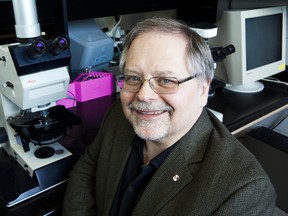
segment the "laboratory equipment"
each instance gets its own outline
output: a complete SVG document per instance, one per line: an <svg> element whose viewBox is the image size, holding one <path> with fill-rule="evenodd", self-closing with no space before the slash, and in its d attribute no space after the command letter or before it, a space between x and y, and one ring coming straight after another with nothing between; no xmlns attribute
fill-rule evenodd
<svg viewBox="0 0 288 216"><path fill-rule="evenodd" d="M71 152L57 142L65 135L65 131L68 126L80 123L80 118L73 114L64 107L56 105L56 101L66 97L68 85L70 79L67 67L70 63L69 38L65 35L60 35L54 39L47 40L40 36L40 26L37 19L37 12L34 0L13 0L13 6L16 23L15 28L19 42L0 46L0 135L0 142L1 146L9 156L0 161L1 170L0 175L1 182L0 187L0 195L7 206L12 206L58 185L66 181L68 172L71 168L74 160Z"/></svg>

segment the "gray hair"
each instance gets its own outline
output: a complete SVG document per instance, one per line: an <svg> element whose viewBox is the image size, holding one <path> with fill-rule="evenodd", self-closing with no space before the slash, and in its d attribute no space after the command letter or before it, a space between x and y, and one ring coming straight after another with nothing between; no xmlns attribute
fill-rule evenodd
<svg viewBox="0 0 288 216"><path fill-rule="evenodd" d="M194 31L190 29L188 25L178 20L170 18L161 18L157 17L155 18L149 18L137 23L135 27L127 34L123 42L123 50L121 56L119 67L122 72L124 71L126 61L127 53L134 39L139 36L145 33L150 32L160 32L168 34L177 35L181 35L187 42L186 57L187 55L187 67L189 72L193 75L197 75L197 79L198 79L202 82L209 82L213 79L214 73L214 63L210 49L206 41Z"/></svg>

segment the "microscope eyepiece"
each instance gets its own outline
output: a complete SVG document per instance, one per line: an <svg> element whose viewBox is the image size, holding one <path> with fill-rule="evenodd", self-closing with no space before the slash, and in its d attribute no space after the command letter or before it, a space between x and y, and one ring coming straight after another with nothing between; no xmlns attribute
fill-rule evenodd
<svg viewBox="0 0 288 216"><path fill-rule="evenodd" d="M47 48L47 43L44 39L40 38L38 38L34 40L30 46L27 51L27 54L29 58L34 60L35 59L36 59L41 56L46 52Z"/></svg>
<svg viewBox="0 0 288 216"><path fill-rule="evenodd" d="M236 49L235 49L234 45L231 44L223 48L223 51L225 55L229 55L235 52Z"/></svg>
<svg viewBox="0 0 288 216"><path fill-rule="evenodd" d="M69 38L65 35L60 35L58 36L57 36L51 45L50 50L49 50L51 54L55 56L56 55L60 54L62 51L66 50L69 46L70 42Z"/></svg>
<svg viewBox="0 0 288 216"><path fill-rule="evenodd" d="M220 47L210 48L213 59L215 62L219 62L225 59L227 55L229 55L235 52L236 50L233 44L231 44L225 47Z"/></svg>

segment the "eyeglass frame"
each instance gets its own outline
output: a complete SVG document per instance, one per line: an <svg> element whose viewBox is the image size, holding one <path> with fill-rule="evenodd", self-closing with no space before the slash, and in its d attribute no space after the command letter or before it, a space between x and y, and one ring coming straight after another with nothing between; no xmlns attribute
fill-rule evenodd
<svg viewBox="0 0 288 216"><path fill-rule="evenodd" d="M145 81L148 81L150 87L155 93L160 94L173 94L177 92L178 92L179 86L179 84L181 84L191 80L197 77L197 75L192 75L188 77L181 79L176 78L178 77L151 77L148 79L143 79L142 77L134 75L125 75L123 74L118 77L117 82L118 85L121 90L123 89L124 83L126 79L126 77L134 77L139 78L139 79L141 82L138 87L138 90L136 91L130 91L126 89L126 91L131 93L135 93L139 92L142 86ZM158 78L159 79L175 79L177 85L177 89L175 91L167 93L159 92L153 88L153 85L151 84L151 80L154 80ZM122 87L120 85L121 80L123 82Z"/></svg>

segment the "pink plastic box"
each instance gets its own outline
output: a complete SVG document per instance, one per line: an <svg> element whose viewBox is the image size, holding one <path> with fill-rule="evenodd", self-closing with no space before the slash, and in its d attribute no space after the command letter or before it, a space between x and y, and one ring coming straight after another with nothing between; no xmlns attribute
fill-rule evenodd
<svg viewBox="0 0 288 216"><path fill-rule="evenodd" d="M90 72L88 73L83 73L77 77L74 81L75 88L75 92L76 100L80 102L82 102L105 96L112 94L114 90L113 86L113 74L108 72Z"/></svg>

